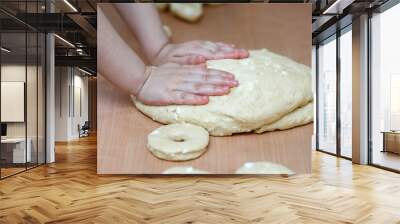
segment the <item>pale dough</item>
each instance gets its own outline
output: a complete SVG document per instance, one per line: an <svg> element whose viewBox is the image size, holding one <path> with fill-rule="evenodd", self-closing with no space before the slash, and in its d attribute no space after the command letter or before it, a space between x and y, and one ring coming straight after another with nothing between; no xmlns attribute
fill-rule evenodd
<svg viewBox="0 0 400 224"><path fill-rule="evenodd" d="M314 104L311 102L306 105L298 108L292 112L286 115L277 121L271 124L266 125L257 130L254 131L257 133L262 133L267 131L282 130L289 129L298 126L302 125L307 124L313 121L314 112L313 111Z"/></svg>
<svg viewBox="0 0 400 224"><path fill-rule="evenodd" d="M181 19L190 22L196 22L203 14L203 3L155 3L156 7L160 10L163 11L167 9L170 7L171 12ZM220 5L223 3L207 3L207 5L214 6Z"/></svg>
<svg viewBox="0 0 400 224"><path fill-rule="evenodd" d="M168 38L171 39L172 35L172 31L170 27L166 25L163 25L163 28Z"/></svg>
<svg viewBox="0 0 400 224"><path fill-rule="evenodd" d="M198 157L206 151L209 140L209 135L207 131L203 128L195 125L186 123L180 124L174 124L166 125L156 129L148 135L148 139L147 146L150 152L155 156L161 159L169 160L174 161L181 161L190 160Z"/></svg>
<svg viewBox="0 0 400 224"><path fill-rule="evenodd" d="M295 174L294 172L285 166L278 164L270 162L258 161L260 162L247 162L234 173L239 174L276 174L287 175L291 175Z"/></svg>
<svg viewBox="0 0 400 224"><path fill-rule="evenodd" d="M234 133L249 132L258 130L278 120L299 107L301 107L312 101L313 95L311 89L311 73L309 67L294 61L284 56L276 54L265 49L250 51L250 58L237 60L233 59L213 60L207 61L207 67L231 72L239 82L239 86L232 89L228 95L220 96L211 96L208 105L195 106L185 105L153 106L145 105L138 101L133 97L132 98L137 108L152 119L165 124L186 122L198 125L204 127L212 136L223 136L230 135Z"/></svg>
<svg viewBox="0 0 400 224"><path fill-rule="evenodd" d="M196 21L202 16L203 12L203 7L202 3L170 3L169 6L171 12L179 18L183 19L189 22L194 22Z"/></svg>
<svg viewBox="0 0 400 224"><path fill-rule="evenodd" d="M177 167L173 167L166 169L168 170L163 171L162 174L209 174L209 172L198 169L188 166L175 166Z"/></svg>

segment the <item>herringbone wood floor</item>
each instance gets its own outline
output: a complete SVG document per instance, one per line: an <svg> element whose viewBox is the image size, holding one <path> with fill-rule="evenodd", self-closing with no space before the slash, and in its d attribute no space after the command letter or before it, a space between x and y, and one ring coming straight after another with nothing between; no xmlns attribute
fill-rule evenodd
<svg viewBox="0 0 400 224"><path fill-rule="evenodd" d="M57 145L57 163L40 167L10 178L0 181L0 223L158 223L317 223L400 223L400 175L375 168L366 166L353 165L348 161L317 152L313 153L313 174L287 178L277 177L169 177L100 176L96 175L96 138L90 137L80 141Z"/></svg>

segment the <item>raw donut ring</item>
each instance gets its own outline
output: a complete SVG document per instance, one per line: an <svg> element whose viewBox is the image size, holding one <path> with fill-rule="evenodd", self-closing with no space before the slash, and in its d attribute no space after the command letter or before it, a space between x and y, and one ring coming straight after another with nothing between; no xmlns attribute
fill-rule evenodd
<svg viewBox="0 0 400 224"><path fill-rule="evenodd" d="M291 175L295 174L294 172L287 167L283 165L275 163L264 161L260 161L256 162L246 162L243 166L236 170L235 174L274 174L287 175Z"/></svg>
<svg viewBox="0 0 400 224"><path fill-rule="evenodd" d="M209 172L202 170L194 168L190 166L175 166L177 167L173 167L166 169L168 170L163 171L162 174L209 174Z"/></svg>
<svg viewBox="0 0 400 224"><path fill-rule="evenodd" d="M209 140L209 135L207 131L202 127L187 123L177 123L163 126L155 130L148 135L147 147L152 154L157 157L161 159L175 161L182 161L194 159L198 157L206 151Z"/></svg>

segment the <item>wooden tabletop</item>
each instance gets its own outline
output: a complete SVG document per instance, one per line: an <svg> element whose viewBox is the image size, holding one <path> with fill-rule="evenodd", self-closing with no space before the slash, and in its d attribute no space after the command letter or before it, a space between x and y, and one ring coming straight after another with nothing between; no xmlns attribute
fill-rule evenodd
<svg viewBox="0 0 400 224"><path fill-rule="evenodd" d="M259 161L271 161L285 165L298 173L309 173L311 169L311 146L312 124L283 131L278 131L261 134L240 134L228 137L211 137L208 151L199 158L194 160L183 162L173 162L161 160L155 157L146 149L147 135L162 124L153 121L138 111L132 103L129 97L99 75L98 84L98 174L158 174L171 166L190 166L217 174L231 174L246 162ZM166 12L161 13L163 22L171 28L174 42L180 42L197 39L228 42L244 48L253 49L267 48L272 51L289 57L296 61L307 65L311 65L311 4L272 4L258 3L256 4L227 4L205 7L203 17L198 23L190 24L179 20ZM110 5L102 4L103 11L107 11ZM125 28L118 27L119 31Z"/></svg>

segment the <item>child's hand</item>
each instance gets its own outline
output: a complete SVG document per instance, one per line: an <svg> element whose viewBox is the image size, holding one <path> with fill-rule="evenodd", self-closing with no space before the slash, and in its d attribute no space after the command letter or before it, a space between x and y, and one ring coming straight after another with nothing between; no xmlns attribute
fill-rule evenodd
<svg viewBox="0 0 400 224"><path fill-rule="evenodd" d="M211 69L206 69L205 65L190 66L188 65L184 66L176 64L166 64L158 67L148 67L146 71L148 78L136 94L138 100L145 104L152 105L167 105L176 104L200 105L208 103L208 96L223 95L228 94L231 88L237 86L238 84L233 75L227 72Z"/></svg>
<svg viewBox="0 0 400 224"><path fill-rule="evenodd" d="M248 51L244 49L235 48L234 45L217 42L217 43L212 42L208 41L200 41L196 40L179 44L168 44L164 46L152 61L152 65L159 65L167 63L175 63L185 65L192 65L204 63L206 60L219 59L239 59L248 57L249 55Z"/></svg>

